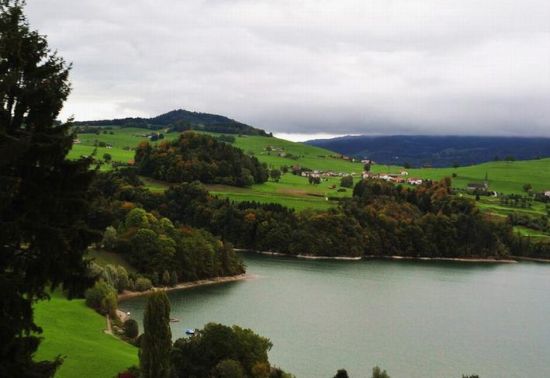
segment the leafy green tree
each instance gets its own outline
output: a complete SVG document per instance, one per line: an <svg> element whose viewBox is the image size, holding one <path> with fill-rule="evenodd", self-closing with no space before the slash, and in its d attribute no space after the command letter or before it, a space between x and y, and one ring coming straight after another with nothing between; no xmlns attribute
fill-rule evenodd
<svg viewBox="0 0 550 378"><path fill-rule="evenodd" d="M112 155L108 153L104 153L103 156L103 160L108 163L111 162L112 158Z"/></svg>
<svg viewBox="0 0 550 378"><path fill-rule="evenodd" d="M127 215L125 220L125 224L127 228L148 228L149 224L146 211L140 208L135 208L130 211Z"/></svg>
<svg viewBox="0 0 550 378"><path fill-rule="evenodd" d="M139 334L139 326L136 320L132 319L127 319L124 323L123 327L125 336L131 339L135 339Z"/></svg>
<svg viewBox="0 0 550 378"><path fill-rule="evenodd" d="M524 192L530 192L532 189L533 188L531 184L529 183L525 183L527 184L524 184L522 188Z"/></svg>
<svg viewBox="0 0 550 378"><path fill-rule="evenodd" d="M242 367L246 376L254 377L269 374L270 366L268 359L268 352L272 345L269 339L259 336L249 329L244 329L237 326L230 327L219 324L209 323L192 338L182 338L175 341L172 355L175 377L208 376L219 363L228 359L237 361Z"/></svg>
<svg viewBox="0 0 550 378"><path fill-rule="evenodd" d="M119 293L127 289L129 285L129 278L128 274L126 270L123 266L117 266L117 275L118 277L116 289L117 289Z"/></svg>
<svg viewBox="0 0 550 378"><path fill-rule="evenodd" d="M170 353L172 348L171 333L169 322L170 322L170 303L164 291L157 291L150 295L147 302L143 320L144 332L141 338L139 356L141 373L144 378L167 378L171 376L171 372Z"/></svg>
<svg viewBox="0 0 550 378"><path fill-rule="evenodd" d="M273 181L278 182L280 180L281 176L281 171L277 169L272 169L270 172L270 176Z"/></svg>
<svg viewBox="0 0 550 378"><path fill-rule="evenodd" d="M158 273L158 272L155 271L151 276L151 281L154 286L159 286L160 282L160 277Z"/></svg>
<svg viewBox="0 0 550 378"><path fill-rule="evenodd" d="M171 275L170 276L170 286L174 287L175 286L178 284L178 275L176 271L172 271Z"/></svg>
<svg viewBox="0 0 550 378"><path fill-rule="evenodd" d="M116 291L113 286L112 286L104 280L100 278L95 284L92 288L87 289L85 293L85 299L87 306L88 306L103 314L108 314L112 315L116 312L117 304L117 298Z"/></svg>
<svg viewBox="0 0 550 378"><path fill-rule="evenodd" d="M164 271L162 277L162 284L165 286L169 286L171 281L171 277L169 272L168 271Z"/></svg>
<svg viewBox="0 0 550 378"><path fill-rule="evenodd" d="M353 186L353 177L350 175L348 175L341 178L340 185L342 187L348 188L352 188Z"/></svg>
<svg viewBox="0 0 550 378"><path fill-rule="evenodd" d="M118 287L118 275L117 268L113 265L109 264L104 267L104 269L102 275L102 277L111 287L116 288Z"/></svg>
<svg viewBox="0 0 550 378"><path fill-rule="evenodd" d="M138 277L135 281L135 290L139 292L147 291L148 290L152 289L153 285L151 281L147 278L143 277Z"/></svg>
<svg viewBox="0 0 550 378"><path fill-rule="evenodd" d="M0 0L0 245L0 341L0 377L51 377L61 362L60 358L50 361L34 361L33 356L39 345L41 329L33 320L32 302L48 297L46 289L54 289L62 284L72 295L81 292L93 282L86 279L86 264L82 257L87 246L96 239L96 234L90 231L83 220L88 208L89 197L87 193L94 171L89 170L90 160L66 160L73 141L69 124L60 124L56 120L70 90L68 78L70 67L65 61L49 48L45 37L30 29L22 10L23 0Z"/></svg>
<svg viewBox="0 0 550 378"><path fill-rule="evenodd" d="M373 368L372 373L372 378L390 378L390 377L385 370L383 370L377 366Z"/></svg>
<svg viewBox="0 0 550 378"><path fill-rule="evenodd" d="M103 247L109 250L113 250L115 248L117 240L117 232L115 228L111 226L110 226L108 227L107 227L103 235L103 239L102 241Z"/></svg>

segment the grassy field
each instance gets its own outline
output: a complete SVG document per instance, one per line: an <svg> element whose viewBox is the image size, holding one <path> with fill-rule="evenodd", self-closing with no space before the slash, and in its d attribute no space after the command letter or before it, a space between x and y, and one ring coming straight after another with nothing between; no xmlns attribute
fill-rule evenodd
<svg viewBox="0 0 550 378"><path fill-rule="evenodd" d="M86 307L83 300L67 300L60 294L55 293L50 301L42 301L35 304L35 322L43 328L43 340L36 355L35 360L50 359L58 355L65 356L65 361L56 375L59 378L76 378L99 377L111 378L131 365L138 365L137 348L103 332L106 326L105 318Z"/></svg>
<svg viewBox="0 0 550 378"><path fill-rule="evenodd" d="M534 191L541 191L550 190L550 158L537 160L505 162L506 161L491 162L470 166L454 168L432 168L408 169L409 176L436 180L445 177L452 177L453 173L457 175L453 180L453 186L459 188L465 188L469 182L483 182L487 173L490 189L498 192L523 194L523 184L531 184ZM376 171L383 171L384 169L394 173L403 169L398 167L376 166Z"/></svg>
<svg viewBox="0 0 550 378"><path fill-rule="evenodd" d="M492 162L471 166L452 168L432 168L408 169L409 177L438 180L444 177L453 177L453 186L457 188L465 188L469 182L481 182L488 175L490 189L498 192L523 194L523 184L531 183L535 191L550 190L550 159L507 162ZM213 194L224 196L236 201L251 200L262 202L274 202L300 210L306 208L325 209L334 205L336 201L327 201L327 197L351 196L351 190L342 193L337 191L339 184L339 178L332 178L318 185L310 185L306 178L285 174L279 182L269 182L247 188L238 188L229 186L213 185L208 187ZM275 138L243 135L237 136L234 145L255 156L271 168L298 165L316 170L333 171L351 174L356 173L356 182L362 169L362 164L337 158L337 154L321 148ZM119 128L113 127L108 133L79 135L80 144L74 146L69 157L75 158L93 153L95 143L101 141L112 145L111 149L97 147L96 157L101 158L105 152L111 154L114 161L126 163L135 156L131 149L144 139L149 130L136 128ZM493 202L483 203L479 205L485 209L502 215L516 209L505 208ZM402 166L372 165L373 173L397 173L403 170ZM146 180L146 185L153 191L161 191L166 188L166 184L153 180ZM167 133L164 139L169 140L177 138L178 133ZM110 165L104 165L101 169L110 169Z"/></svg>

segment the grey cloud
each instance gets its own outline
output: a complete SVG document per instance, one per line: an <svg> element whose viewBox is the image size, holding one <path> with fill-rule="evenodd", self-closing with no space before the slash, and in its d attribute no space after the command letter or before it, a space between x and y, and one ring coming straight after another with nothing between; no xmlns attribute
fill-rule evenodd
<svg viewBox="0 0 550 378"><path fill-rule="evenodd" d="M31 25L49 36L50 45L74 65L72 76L74 90L63 112L65 116L75 114L78 120L156 114L176 108L218 113L276 132L348 134L387 134L408 133L522 135L550 135L550 3L544 0L384 1L260 1L94 0L28 0L27 9Z"/></svg>

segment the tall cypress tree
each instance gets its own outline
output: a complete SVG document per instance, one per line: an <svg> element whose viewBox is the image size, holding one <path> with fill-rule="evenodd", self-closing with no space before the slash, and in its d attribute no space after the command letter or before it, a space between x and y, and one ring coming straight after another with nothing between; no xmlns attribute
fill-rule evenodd
<svg viewBox="0 0 550 378"><path fill-rule="evenodd" d="M55 288L60 285L74 293L82 289L85 265L82 258L84 252L95 236L82 221L87 211L87 190L94 173L89 170L89 160L69 161L65 158L74 141L67 124L60 124L56 119L70 91L68 77L70 66L49 49L45 37L30 29L22 10L23 0L0 0L0 341L0 377L51 377L61 362L59 358L54 361L34 362L32 357L40 342L40 328L33 321L32 302L47 297L46 287Z"/></svg>
<svg viewBox="0 0 550 378"><path fill-rule="evenodd" d="M144 378L166 378L170 377L171 370L170 355L172 347L171 333L170 324L170 305L168 297L164 291L158 291L149 296L146 307L143 320L144 332L141 338L139 356L141 373Z"/></svg>

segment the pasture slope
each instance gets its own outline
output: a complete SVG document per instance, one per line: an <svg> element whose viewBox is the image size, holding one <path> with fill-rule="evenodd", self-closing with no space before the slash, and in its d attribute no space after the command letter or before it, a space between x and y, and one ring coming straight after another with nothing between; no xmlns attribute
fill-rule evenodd
<svg viewBox="0 0 550 378"><path fill-rule="evenodd" d="M446 177L453 177L453 187L464 188L471 182L482 182L487 175L491 190L504 193L523 193L523 184L531 184L535 191L550 190L550 159L522 161L501 161L454 168L432 168L408 169L409 177L437 180ZM310 185L306 178L288 174L283 175L278 183L272 181L247 188L241 188L219 185L212 185L207 188L214 194L226 197L236 201L252 200L262 202L275 202L300 210L307 208L326 209L336 203L326 198L351 196L351 190L339 192L339 178L332 178L318 185ZM363 167L360 162L352 162L339 158L337 153L318 147L271 137L238 135L233 145L256 157L271 168L298 165L315 170L332 171L355 175L355 181L359 180ZM78 138L81 144L76 144L70 154L71 159L91 154L97 141L110 144L113 148L97 147L96 157L101 159L104 153L109 153L114 161L126 163L133 160L134 154L132 150L140 141L146 140L147 129L114 127L106 133L94 134L80 134ZM399 173L405 169L398 166L374 164L371 169L375 173ZM161 191L167 186L162 183L147 179L147 184L152 190ZM178 133L165 133L165 140L177 139ZM109 169L109 165L104 165L101 169Z"/></svg>
<svg viewBox="0 0 550 378"><path fill-rule="evenodd" d="M138 365L137 348L111 335L103 333L106 326L106 319L86 306L83 299L68 300L56 292L49 301L39 301L34 305L35 317L35 322L43 328L43 340L35 357L36 360L51 359L58 355L64 356L64 362L56 374L56 378L71 378L114 377L118 373L131 366Z"/></svg>

